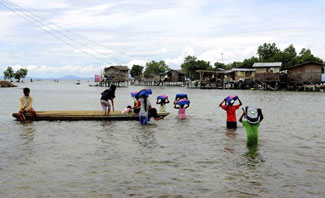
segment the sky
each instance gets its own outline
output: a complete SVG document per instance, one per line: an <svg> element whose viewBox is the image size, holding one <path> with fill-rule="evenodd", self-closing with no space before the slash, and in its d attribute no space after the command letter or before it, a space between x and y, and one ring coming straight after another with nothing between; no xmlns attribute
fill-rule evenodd
<svg viewBox="0 0 325 198"><path fill-rule="evenodd" d="M298 52L303 48L309 48L313 54L325 60L325 0L223 0L104 0L50 0L0 0L0 76L9 65L15 69L28 68L28 76L47 77L58 77L68 75L74 75L82 77L89 77L100 73L101 69L110 65L127 65L131 68L133 64L145 65L146 62L163 60L173 69L179 69L186 56L193 55L202 60L228 63L245 59L256 55L257 48L264 43L275 43L282 50L292 43Z"/></svg>

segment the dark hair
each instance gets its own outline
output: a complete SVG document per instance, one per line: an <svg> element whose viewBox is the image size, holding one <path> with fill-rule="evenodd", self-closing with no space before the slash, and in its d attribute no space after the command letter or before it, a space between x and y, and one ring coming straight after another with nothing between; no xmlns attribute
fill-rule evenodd
<svg viewBox="0 0 325 198"><path fill-rule="evenodd" d="M26 87L26 88L23 89L23 91L24 93L29 92L30 92L30 89Z"/></svg>
<svg viewBox="0 0 325 198"><path fill-rule="evenodd" d="M111 90L114 91L116 90L116 87L113 83L110 87Z"/></svg>
<svg viewBox="0 0 325 198"><path fill-rule="evenodd" d="M127 107L128 108L132 108L129 104Z"/></svg>
<svg viewBox="0 0 325 198"><path fill-rule="evenodd" d="M146 112L147 110L147 97L143 97L144 99L144 108Z"/></svg>

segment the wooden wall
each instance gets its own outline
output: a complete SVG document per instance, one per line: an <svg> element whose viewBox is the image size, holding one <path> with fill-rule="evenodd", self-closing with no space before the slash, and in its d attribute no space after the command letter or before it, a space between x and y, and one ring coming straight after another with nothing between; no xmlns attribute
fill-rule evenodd
<svg viewBox="0 0 325 198"><path fill-rule="evenodd" d="M301 65L303 66L292 67L294 68L289 68L287 72L289 82L303 83L314 82L321 82L322 68L322 66L318 65Z"/></svg>

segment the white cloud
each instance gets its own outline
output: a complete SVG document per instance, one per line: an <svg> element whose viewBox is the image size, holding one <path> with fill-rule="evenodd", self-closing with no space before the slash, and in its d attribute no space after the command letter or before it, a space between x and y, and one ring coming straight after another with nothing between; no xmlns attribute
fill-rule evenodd
<svg viewBox="0 0 325 198"><path fill-rule="evenodd" d="M9 0L13 3L21 7L27 8L40 9L50 9L61 8L65 8L70 7L70 5L64 1L58 0L45 1L43 0ZM11 3L10 5L12 5Z"/></svg>
<svg viewBox="0 0 325 198"><path fill-rule="evenodd" d="M189 56L193 56L195 53L193 48L186 46L182 51L181 55L179 57L175 58L168 58L165 60L166 64L170 66L171 68L176 69L180 69L180 65L184 62L185 57L191 55Z"/></svg>
<svg viewBox="0 0 325 198"><path fill-rule="evenodd" d="M36 28L14 14L0 7L0 35L2 39L0 50L0 65L29 65L31 72L37 72L41 75L47 75L46 71L58 75L65 74L65 71L86 74L94 71L102 66L89 66L87 65L126 64L130 67L134 64L145 65L146 61L157 60L165 60L170 67L178 69L187 55L194 55L201 59L208 61L212 64L217 61L222 62L221 53L223 53L224 64L245 59L255 55L258 46L266 42L275 42L282 49L293 43L298 53L302 47L309 48L314 54L325 59L325 54L324 39L325 29L322 9L325 5L324 1L315 1L311 2L299 1L294 4L288 2L270 1L231 0L227 1L215 0L198 1L194 0L182 0L178 1L170 0L160 1L138 0L108 1L75 1L53 0L49 1L39 0L12 0L14 2L51 22L64 27L68 30L75 32L95 41L101 45L93 43L69 33L71 37L95 49L95 51L79 44L73 43L79 48L89 54L82 53ZM88 54L95 56L106 61L96 59ZM304 12L297 12L297 10L304 10ZM68 34L65 30L61 33Z"/></svg>
<svg viewBox="0 0 325 198"><path fill-rule="evenodd" d="M131 60L131 61L127 63L127 66L131 69L133 65L138 65L145 66L147 61L146 60L135 59Z"/></svg>

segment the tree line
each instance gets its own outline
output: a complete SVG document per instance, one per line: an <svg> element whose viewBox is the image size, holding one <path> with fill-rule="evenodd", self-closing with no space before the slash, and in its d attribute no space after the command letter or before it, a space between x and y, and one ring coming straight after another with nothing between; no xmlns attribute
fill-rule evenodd
<svg viewBox="0 0 325 198"><path fill-rule="evenodd" d="M4 74L4 79L6 80L10 80L11 82L13 78L16 79L16 82L20 82L20 80L25 78L27 76L28 70L23 68L21 68L15 72L12 68L13 67L7 67L7 69L3 72Z"/></svg>
<svg viewBox="0 0 325 198"><path fill-rule="evenodd" d="M259 46L257 50L257 56L253 56L242 61L237 61L227 64L216 62L212 65L209 61L199 60L194 56L189 56L185 57L184 61L181 65L181 69L186 73L186 76L192 79L198 79L198 74L195 70L206 70L215 71L219 69L243 68L251 68L255 62L282 62L282 70L294 65L310 61L320 63L325 63L322 59L313 55L310 49L303 48L298 54L295 48L292 44L287 47L283 51L277 47L275 43L265 43ZM145 77L149 77L152 74L156 75L163 76L170 70L169 66L163 61L156 62L155 60L150 62L146 63L145 67L140 65L133 65L131 71L131 77L141 76L143 73Z"/></svg>

